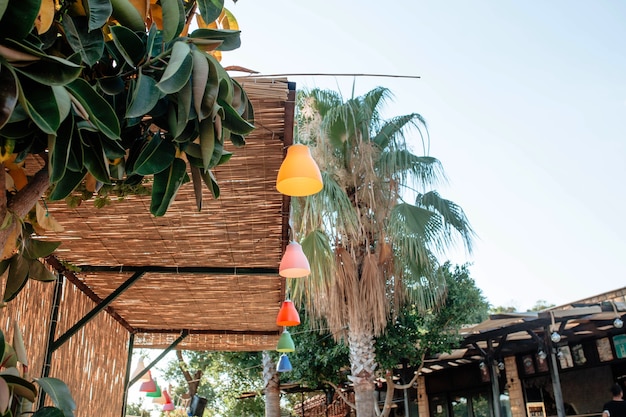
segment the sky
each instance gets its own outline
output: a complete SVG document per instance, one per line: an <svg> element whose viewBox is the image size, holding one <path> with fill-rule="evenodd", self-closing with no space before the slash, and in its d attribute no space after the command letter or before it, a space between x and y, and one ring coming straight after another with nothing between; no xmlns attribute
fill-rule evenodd
<svg viewBox="0 0 626 417"><path fill-rule="evenodd" d="M319 1L274 0L226 0L225 6L236 15L241 31L242 46L237 50L225 53L221 64L243 66L267 75L284 74L300 89L316 87L341 91L345 97L363 94L379 85L390 89L394 97L385 107L386 118L417 112L427 120L430 137L430 155L442 161L449 183L438 187L441 195L462 206L477 236L471 255L459 250L449 255L453 263L470 263L471 276L492 306L512 306L523 312L542 300L557 306L626 286L622 265L626 252L625 194L626 165L626 2L617 0L554 0L550 1L476 0L418 0L387 3L367 0ZM419 79L366 76L340 76L336 74L377 74L419 76Z"/></svg>

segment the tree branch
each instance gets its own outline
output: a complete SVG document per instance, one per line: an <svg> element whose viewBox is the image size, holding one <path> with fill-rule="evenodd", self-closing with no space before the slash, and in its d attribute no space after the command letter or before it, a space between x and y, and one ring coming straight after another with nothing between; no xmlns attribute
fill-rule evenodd
<svg viewBox="0 0 626 417"><path fill-rule="evenodd" d="M336 393L337 393L347 406L348 405L351 409L356 410L356 406L354 403L350 402L348 398L345 394L341 389L340 387L329 381L325 381L323 382L327 384L334 388Z"/></svg>

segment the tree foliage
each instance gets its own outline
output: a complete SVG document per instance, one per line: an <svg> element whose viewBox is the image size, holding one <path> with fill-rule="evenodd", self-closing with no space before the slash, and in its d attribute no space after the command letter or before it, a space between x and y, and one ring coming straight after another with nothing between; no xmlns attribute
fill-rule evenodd
<svg viewBox="0 0 626 417"><path fill-rule="evenodd" d="M2 2L0 9L0 165L0 247L4 248L2 259L11 259L8 270L15 277L5 301L16 295L28 278L46 279L40 268L25 252L23 243L42 229L60 230L42 205L35 214L35 203L45 193L49 201L65 200L71 205L100 194L99 204L104 204L110 194L147 193L151 195L150 211L155 217L164 215L183 183L194 180L199 211L203 183L215 198L221 193L211 170L230 159L232 154L223 148L227 140L240 147L245 143L244 137L253 130L253 110L245 92L220 64L221 53L240 47L240 33L235 17L224 8L223 0L162 0L158 1L104 0L12 0ZM189 30L195 18L198 28ZM49 255L53 249L40 254Z"/></svg>
<svg viewBox="0 0 626 417"><path fill-rule="evenodd" d="M393 370L397 364L406 363L413 367L420 367L423 356L446 352L453 348L460 340L459 332L464 325L476 324L487 318L489 305L482 293L470 276L468 265L453 266L447 261L437 271L443 275L446 282L446 294L442 304L436 308L421 311L416 305L408 305L401 311L396 320L388 325L385 334L376 339L376 348L379 365L382 370Z"/></svg>
<svg viewBox="0 0 626 417"><path fill-rule="evenodd" d="M264 412L264 403L262 394L263 382L261 372L261 352L207 352L183 351L184 363L173 361L169 362L165 370L164 377L174 384L173 395L178 396L187 396L189 391L188 381L184 377L183 371L187 370L191 375L201 375L196 394L207 399L207 409L209 414L219 411L221 415L233 415L262 416ZM250 392L259 394L246 399L237 399L244 392Z"/></svg>

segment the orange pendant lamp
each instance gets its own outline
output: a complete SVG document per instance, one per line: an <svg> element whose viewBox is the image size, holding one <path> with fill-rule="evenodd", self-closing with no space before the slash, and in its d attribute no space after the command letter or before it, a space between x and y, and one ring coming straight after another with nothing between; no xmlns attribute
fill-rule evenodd
<svg viewBox="0 0 626 417"><path fill-rule="evenodd" d="M287 246L280 263L279 268L279 275L286 278L296 278L308 276L311 272L309 263L302 249L302 246L293 240Z"/></svg>
<svg viewBox="0 0 626 417"><path fill-rule="evenodd" d="M323 189L322 177L318 166L312 157L309 149L306 145L300 144L294 144L289 147L285 158L282 163L277 176L276 185L277 190L284 195L293 196L306 196L315 194Z"/></svg>
<svg viewBox="0 0 626 417"><path fill-rule="evenodd" d="M299 314L292 301L288 300L284 300L277 316L276 323L277 325L282 327L291 326L296 326L301 323L300 319Z"/></svg>

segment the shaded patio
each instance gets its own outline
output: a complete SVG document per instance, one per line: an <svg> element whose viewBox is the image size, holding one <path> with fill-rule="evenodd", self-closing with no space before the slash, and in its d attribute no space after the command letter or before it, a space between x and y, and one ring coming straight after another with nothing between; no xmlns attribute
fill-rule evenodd
<svg viewBox="0 0 626 417"><path fill-rule="evenodd" d="M56 284L29 281L23 292L0 313L7 340L11 340L13 319L20 324L31 359L31 376L46 375L62 378L68 385L77 403L77 417L98 413L105 416L121 416L125 387L128 380L131 351L140 348L233 351L273 350L280 335L274 319L284 298L285 282L278 274L278 267L287 239L289 199L276 191L274 182L286 148L292 142L295 101L295 85L282 78L238 78L254 106L256 130L248 136L246 146L239 148L224 144L234 155L229 162L214 171L222 195L216 201L203 189L202 210L198 213L192 183L184 184L164 217L154 217L149 212L150 196L129 196L98 209L89 201L74 209L61 202L48 205L49 213L65 228L63 232L46 234L45 239L62 241L62 245L46 261L61 277Z"/></svg>

